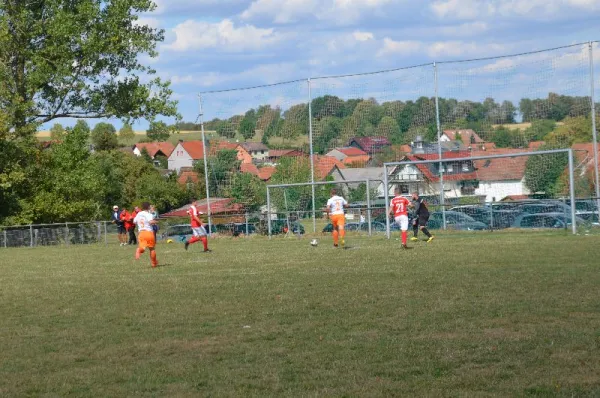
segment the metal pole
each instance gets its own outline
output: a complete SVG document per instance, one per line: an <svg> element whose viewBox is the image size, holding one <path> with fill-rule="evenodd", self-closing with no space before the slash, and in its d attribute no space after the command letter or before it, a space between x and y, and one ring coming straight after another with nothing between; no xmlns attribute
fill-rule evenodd
<svg viewBox="0 0 600 398"><path fill-rule="evenodd" d="M249 216L247 212L245 214L245 219L246 233L246 237L250 236L249 235Z"/></svg>
<svg viewBox="0 0 600 398"><path fill-rule="evenodd" d="M589 48L590 88L592 126L593 147L594 155L595 192L597 207L597 211L600 215L600 183L599 168L598 147L595 102L595 86L594 77L593 42L588 43Z"/></svg>
<svg viewBox="0 0 600 398"><path fill-rule="evenodd" d="M3 231L4 241L4 248L7 248L7 231L5 230Z"/></svg>
<svg viewBox="0 0 600 398"><path fill-rule="evenodd" d="M368 178L366 181L366 190L367 208L367 212L368 232L369 236L372 236L371 208L370 187L370 181Z"/></svg>
<svg viewBox="0 0 600 398"><path fill-rule="evenodd" d="M286 219L287 231L286 236L288 236L290 232L290 225L289 212L287 198L287 194L285 188L284 191L284 199L286 214Z"/></svg>
<svg viewBox="0 0 600 398"><path fill-rule="evenodd" d="M391 235L390 234L390 225L389 214L390 210L389 195L388 178L387 165L384 164L384 192L385 208L386 230L386 235L387 239L390 239Z"/></svg>
<svg viewBox="0 0 600 398"><path fill-rule="evenodd" d="M435 106L436 114L436 118L438 147L439 165L440 187L440 204L442 208L443 229L446 230L445 198L444 195L444 182L443 167L442 158L441 135L441 128L439 112L438 83L438 78L437 65L434 61L433 65L434 71Z"/></svg>
<svg viewBox="0 0 600 398"><path fill-rule="evenodd" d="M569 148L568 152L569 162L569 172L570 192L571 212L572 230L573 234L577 234L576 215L576 211L574 177L574 167L573 150Z"/></svg>
<svg viewBox="0 0 600 398"><path fill-rule="evenodd" d="M490 206L490 227L492 231L494 228L493 210L493 205L494 203L492 199Z"/></svg>
<svg viewBox="0 0 600 398"><path fill-rule="evenodd" d="M65 226L65 245L69 246L69 231L68 224L66 221Z"/></svg>
<svg viewBox="0 0 600 398"><path fill-rule="evenodd" d="M206 193L207 212L208 222L208 233L210 236L212 229L212 221L211 214L209 180L208 176L207 153L207 149L206 151L207 143L205 137L203 110L202 99L199 94L199 115L201 127L201 132L203 148L203 158L205 179Z"/></svg>
<svg viewBox="0 0 600 398"><path fill-rule="evenodd" d="M314 160L313 141L312 109L312 101L311 80L309 77L307 81L308 87L308 101L309 123L309 149L310 155L311 177L312 204L313 233L316 233L316 217L315 188L314 184L315 180Z"/></svg>
<svg viewBox="0 0 600 398"><path fill-rule="evenodd" d="M107 231L107 222L105 222L107 221L103 222L104 230L104 241L105 245L108 244Z"/></svg>
<svg viewBox="0 0 600 398"><path fill-rule="evenodd" d="M268 186L267 187L267 216L268 232L268 236L270 240L272 237L272 233L271 214L271 205L270 190Z"/></svg>
<svg viewBox="0 0 600 398"><path fill-rule="evenodd" d="M33 247L34 245L33 228L31 224L30 225L30 247Z"/></svg>

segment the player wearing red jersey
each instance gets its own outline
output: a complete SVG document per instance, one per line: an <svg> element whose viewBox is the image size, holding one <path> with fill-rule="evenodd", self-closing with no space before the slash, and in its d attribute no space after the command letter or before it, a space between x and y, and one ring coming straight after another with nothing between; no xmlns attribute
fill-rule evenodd
<svg viewBox="0 0 600 398"><path fill-rule="evenodd" d="M401 192L399 188L395 188L395 197L391 200L390 207L390 214L394 216L395 221L399 226L401 230L402 247L406 249L407 247L408 228L409 224L408 219L408 208L411 202L406 198L401 196Z"/></svg>
<svg viewBox="0 0 600 398"><path fill-rule="evenodd" d="M199 216L201 214L197 208L197 201L193 200L188 211L190 219L193 235L191 239L185 242L185 250L188 250L190 244L200 241L203 242L204 252L211 252L208 247L207 234L206 229L205 229Z"/></svg>

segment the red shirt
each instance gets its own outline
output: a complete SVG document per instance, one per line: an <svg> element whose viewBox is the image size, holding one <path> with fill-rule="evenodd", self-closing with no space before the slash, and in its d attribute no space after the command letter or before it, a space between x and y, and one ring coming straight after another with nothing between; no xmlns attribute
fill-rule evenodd
<svg viewBox="0 0 600 398"><path fill-rule="evenodd" d="M196 228L201 227L201 223L198 223L198 220L197 222L196 218L199 214L197 209L194 205L190 206L189 212L191 221L191 226L192 228Z"/></svg>
<svg viewBox="0 0 600 398"><path fill-rule="evenodd" d="M127 211L128 210L124 210L121 212L120 219L124 222L124 226L127 230L130 229L133 225L133 224L131 216Z"/></svg>
<svg viewBox="0 0 600 398"><path fill-rule="evenodd" d="M393 211L394 211L394 215L395 217L408 215L408 206L410 202L407 198L399 196L393 198L390 205Z"/></svg>

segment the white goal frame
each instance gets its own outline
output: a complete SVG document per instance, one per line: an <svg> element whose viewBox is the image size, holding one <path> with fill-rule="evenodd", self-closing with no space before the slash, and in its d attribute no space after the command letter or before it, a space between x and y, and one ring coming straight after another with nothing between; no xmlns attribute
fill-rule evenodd
<svg viewBox="0 0 600 398"><path fill-rule="evenodd" d="M575 199L574 170L574 164L573 151L571 148L563 149L535 151L498 155L493 155L466 157L458 158L414 161L388 162L383 164L384 172L384 194L386 210L386 214L389 214L390 210L389 179L388 168L406 165L427 164L457 162L464 160L470 160L468 161L479 160L510 158L564 153L568 154L569 184L569 194L570 198L572 233L577 234ZM443 220L443 229L446 229L446 222L444 201L443 197L444 193L443 189L440 190ZM387 240L391 238L389 217L386 217L386 232ZM440 167L440 179L443 185L443 176L442 167Z"/></svg>

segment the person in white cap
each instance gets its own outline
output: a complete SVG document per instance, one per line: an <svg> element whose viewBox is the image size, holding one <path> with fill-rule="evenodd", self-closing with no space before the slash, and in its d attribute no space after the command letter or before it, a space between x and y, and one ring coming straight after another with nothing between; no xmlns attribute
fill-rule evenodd
<svg viewBox="0 0 600 398"><path fill-rule="evenodd" d="M114 204L112 215L112 223L117 226L118 238L121 247L127 245L127 236L125 227L124 223L121 219L121 212L118 206Z"/></svg>

